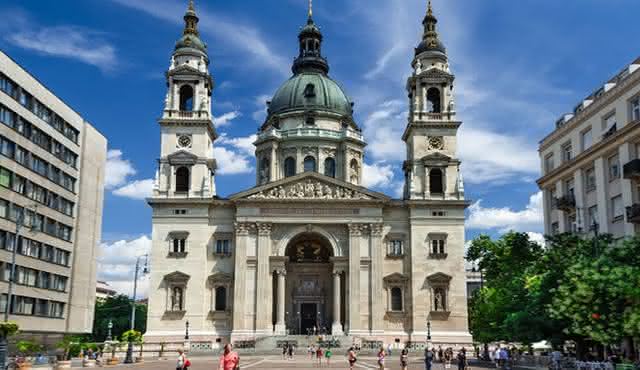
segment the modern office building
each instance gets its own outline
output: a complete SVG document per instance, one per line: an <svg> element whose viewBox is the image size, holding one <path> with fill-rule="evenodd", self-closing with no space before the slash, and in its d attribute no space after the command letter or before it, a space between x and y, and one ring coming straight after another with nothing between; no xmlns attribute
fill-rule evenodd
<svg viewBox="0 0 640 370"><path fill-rule="evenodd" d="M617 239L638 233L640 221L640 57L601 86L577 105L571 113L563 115L556 123L555 130L540 142L539 151L542 167L542 176L537 183L544 194L544 220L546 234L569 232L591 234L595 232L612 234Z"/></svg>
<svg viewBox="0 0 640 370"><path fill-rule="evenodd" d="M198 33L198 19L192 1L186 14L184 33L176 44L166 76L168 89L160 125L160 156L153 196L148 200L153 209L152 263L146 342L184 341L187 324L192 345L201 350L228 339L243 346L259 346L264 338L304 335L319 327L347 344L355 340L376 347L379 342L424 345L428 332L434 344L445 346L469 346L472 342L467 323L466 276L464 266L464 211L467 206L457 153L457 132L462 123L456 118L454 80L445 48L436 31L437 20L430 6L423 21L424 33L411 62L413 71L406 83L409 111L403 138L406 151L404 197L397 200L365 188L362 181L366 141L353 115L353 104L343 88L329 76L329 65L323 54L323 35L310 13L296 40L300 51L292 66L292 75L275 93L268 105L268 117L258 129L255 154L257 166L256 185L223 199L217 195L215 184L216 161L212 150L217 137L211 114L211 98L214 86L209 70L208 50Z"/></svg>
<svg viewBox="0 0 640 370"><path fill-rule="evenodd" d="M100 133L28 72L4 53L0 52L0 261L0 311L4 312L7 306L8 286L13 250L17 253L13 294L8 320L17 322L25 335L41 334L49 336L65 333L89 333L92 329L96 290L96 261L101 232L103 201L103 188L107 141Z"/></svg>
<svg viewBox="0 0 640 370"><path fill-rule="evenodd" d="M102 281L98 280L96 284L96 300L101 301L103 301L109 298L113 297L117 295L117 291L112 288L110 284L109 285L106 281Z"/></svg>

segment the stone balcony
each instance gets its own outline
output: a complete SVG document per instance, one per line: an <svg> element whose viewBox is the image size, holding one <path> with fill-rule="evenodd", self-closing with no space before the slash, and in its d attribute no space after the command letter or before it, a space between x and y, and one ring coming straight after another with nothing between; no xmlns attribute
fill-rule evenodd
<svg viewBox="0 0 640 370"><path fill-rule="evenodd" d="M189 120L196 119L201 119L206 120L210 119L209 113L206 110L192 111L168 110L164 110L163 119L174 119L172 120L181 119Z"/></svg>
<svg viewBox="0 0 640 370"><path fill-rule="evenodd" d="M559 210L567 212L574 211L576 207L576 203L574 195L568 194L570 195L566 195L555 198L554 202L555 204L555 208Z"/></svg>
<svg viewBox="0 0 640 370"><path fill-rule="evenodd" d="M296 128L298 129L282 130L272 129L268 131L260 133L258 136L258 140L265 140L271 138L283 139L298 138L322 138L340 140L348 138L360 141L364 141L364 138L362 134L356 131L350 130L337 131L317 128Z"/></svg>
<svg viewBox="0 0 640 370"><path fill-rule="evenodd" d="M624 179L639 180L640 180L640 159L634 159L626 163L623 167L623 175Z"/></svg>
<svg viewBox="0 0 640 370"><path fill-rule="evenodd" d="M414 121L450 121L453 115L451 112L439 113L434 113L419 111L413 111Z"/></svg>
<svg viewBox="0 0 640 370"><path fill-rule="evenodd" d="M635 224L640 224L640 204L634 204L631 206L626 208L626 216L627 222Z"/></svg>

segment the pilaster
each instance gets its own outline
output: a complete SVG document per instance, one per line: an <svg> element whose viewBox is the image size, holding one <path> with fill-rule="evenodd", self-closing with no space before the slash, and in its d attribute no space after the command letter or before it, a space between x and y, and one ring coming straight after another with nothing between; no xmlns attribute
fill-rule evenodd
<svg viewBox="0 0 640 370"><path fill-rule="evenodd" d="M246 293L247 249L246 251L251 224L247 223L243 223L239 222L234 224L235 230L234 272L234 281L233 320L232 337L241 336L246 336L252 332L247 326L245 312L247 312L245 299Z"/></svg>
<svg viewBox="0 0 640 370"><path fill-rule="evenodd" d="M269 257L271 253L271 237L272 223L256 223L258 235L257 254L257 283L256 296L259 307L256 307L256 333L268 335L272 333L272 276L270 272L270 262Z"/></svg>
<svg viewBox="0 0 640 370"><path fill-rule="evenodd" d="M371 335L381 335L385 332L383 326L384 320L384 292L382 288L384 248L383 247L382 238L384 227L382 223L370 224L371 250L371 288L370 292L371 296L371 311L370 321Z"/></svg>
<svg viewBox="0 0 640 370"><path fill-rule="evenodd" d="M608 182L605 173L605 166L603 157L598 157L595 161L596 192L598 208L599 228L599 232L603 234L608 233L609 231L608 214L609 216L608 208L609 200L607 194Z"/></svg>
<svg viewBox="0 0 640 370"><path fill-rule="evenodd" d="M633 205L633 191L632 180L621 177L621 189L623 201L623 205L625 208ZM633 159L632 148L631 144L628 142L624 142L619 148L619 154L620 168ZM635 227L633 223L628 222L624 221L624 234L627 238L635 235Z"/></svg>
<svg viewBox="0 0 640 370"><path fill-rule="evenodd" d="M349 319L348 328L348 332L350 336L364 334L361 325L360 298L360 248L363 226L362 224L349 224L349 271L348 275L349 297L348 315Z"/></svg>

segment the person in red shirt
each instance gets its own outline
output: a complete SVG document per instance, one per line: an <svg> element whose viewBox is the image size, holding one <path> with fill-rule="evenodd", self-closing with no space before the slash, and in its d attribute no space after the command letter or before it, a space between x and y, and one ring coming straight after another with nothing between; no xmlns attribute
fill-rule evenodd
<svg viewBox="0 0 640 370"><path fill-rule="evenodd" d="M239 356L236 352L232 351L232 346L230 343L225 345L223 354L220 359L219 370L234 370L238 368L239 364Z"/></svg>
<svg viewBox="0 0 640 370"><path fill-rule="evenodd" d="M323 351L321 347L319 345L316 351L317 362L320 367L322 364Z"/></svg>

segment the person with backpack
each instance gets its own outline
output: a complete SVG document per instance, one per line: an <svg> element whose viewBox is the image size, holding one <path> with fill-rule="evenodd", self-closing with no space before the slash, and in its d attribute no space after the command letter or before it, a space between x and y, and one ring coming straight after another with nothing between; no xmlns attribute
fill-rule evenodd
<svg viewBox="0 0 640 370"><path fill-rule="evenodd" d="M176 370L184 370L188 369L191 365L190 361L189 360L186 356L183 349L178 349L178 356L176 366Z"/></svg>
<svg viewBox="0 0 640 370"><path fill-rule="evenodd" d="M400 359L402 370L407 370L408 368L408 351L405 347L401 352Z"/></svg>
<svg viewBox="0 0 640 370"><path fill-rule="evenodd" d="M355 347L350 347L347 355L349 364L349 369L352 370L353 370L355 364L357 360L356 354L354 348Z"/></svg>
<svg viewBox="0 0 640 370"><path fill-rule="evenodd" d="M239 356L236 352L232 350L232 345L229 343L225 345L223 354L220 359L219 370L234 370L239 369Z"/></svg>
<svg viewBox="0 0 640 370"><path fill-rule="evenodd" d="M457 360L458 370L465 370L467 366L466 350L463 347L462 350L458 352L457 356Z"/></svg>

